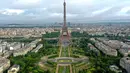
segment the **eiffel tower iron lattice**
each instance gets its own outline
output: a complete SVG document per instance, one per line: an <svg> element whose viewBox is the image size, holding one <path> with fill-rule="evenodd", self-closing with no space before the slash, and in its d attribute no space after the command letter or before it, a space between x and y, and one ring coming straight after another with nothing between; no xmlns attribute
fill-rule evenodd
<svg viewBox="0 0 130 73"><path fill-rule="evenodd" d="M68 28L66 24L66 4L65 0L64 1L63 5L64 7L64 14L63 18L64 16L63 22L64 20L63 25L60 37L60 43L63 44L69 44L70 42L70 35L68 31Z"/></svg>

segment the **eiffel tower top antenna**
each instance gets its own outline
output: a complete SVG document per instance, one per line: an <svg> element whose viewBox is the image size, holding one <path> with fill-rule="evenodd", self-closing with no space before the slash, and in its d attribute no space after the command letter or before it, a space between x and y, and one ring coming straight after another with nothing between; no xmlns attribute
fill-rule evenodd
<svg viewBox="0 0 130 73"><path fill-rule="evenodd" d="M64 8L64 26L66 26L66 1L64 0L64 4L63 2Z"/></svg>

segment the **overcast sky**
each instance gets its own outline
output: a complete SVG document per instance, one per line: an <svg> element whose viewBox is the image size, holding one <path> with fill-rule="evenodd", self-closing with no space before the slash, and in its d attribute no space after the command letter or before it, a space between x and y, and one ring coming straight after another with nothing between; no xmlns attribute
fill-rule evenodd
<svg viewBox="0 0 130 73"><path fill-rule="evenodd" d="M62 22L63 18L63 0L1 0L0 5L0 23L36 23L53 22ZM66 0L67 4L67 21L70 22L81 22L98 21L106 20L108 21L113 20L117 20L122 19L120 20L130 19L130 0Z"/></svg>

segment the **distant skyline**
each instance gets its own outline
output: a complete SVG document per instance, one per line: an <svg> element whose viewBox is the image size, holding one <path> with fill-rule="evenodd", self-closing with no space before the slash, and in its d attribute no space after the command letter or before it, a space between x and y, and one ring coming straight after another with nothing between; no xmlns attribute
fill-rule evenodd
<svg viewBox="0 0 130 73"><path fill-rule="evenodd" d="M6 24L7 23L23 23L36 24L34 23L41 24L39 23L63 22L63 1L65 0L2 0L0 3L0 23ZM81 22L106 21L112 21L129 21L130 19L130 0L66 0L67 4L67 22Z"/></svg>

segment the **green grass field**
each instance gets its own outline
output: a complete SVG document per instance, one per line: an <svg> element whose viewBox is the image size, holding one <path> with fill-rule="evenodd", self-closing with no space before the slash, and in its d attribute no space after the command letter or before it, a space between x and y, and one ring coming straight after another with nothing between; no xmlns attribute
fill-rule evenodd
<svg viewBox="0 0 130 73"><path fill-rule="evenodd" d="M68 53L68 48L62 48L61 58L62 57L68 57L69 56Z"/></svg>
<svg viewBox="0 0 130 73"><path fill-rule="evenodd" d="M59 68L59 72L57 73L70 73L70 67L68 66L60 66Z"/></svg>
<svg viewBox="0 0 130 73"><path fill-rule="evenodd" d="M72 60L67 59L65 60L58 60L58 63L67 62L72 62Z"/></svg>

